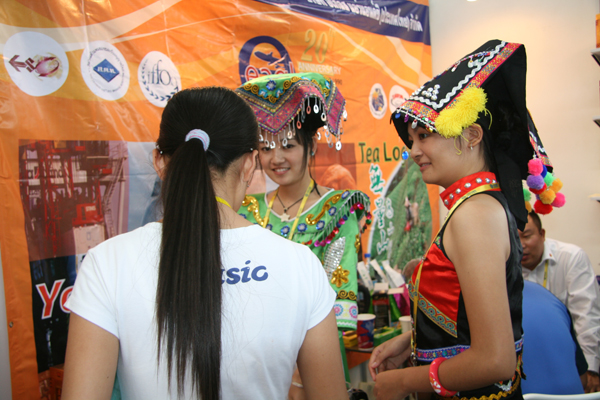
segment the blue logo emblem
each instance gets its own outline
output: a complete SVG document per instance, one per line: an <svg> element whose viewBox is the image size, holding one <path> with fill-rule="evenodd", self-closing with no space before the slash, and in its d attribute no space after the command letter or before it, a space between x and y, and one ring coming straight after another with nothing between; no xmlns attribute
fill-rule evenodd
<svg viewBox="0 0 600 400"><path fill-rule="evenodd" d="M281 42L274 38L269 36L258 36L249 40L245 43L240 51L239 58L239 72L241 83L243 84L250 80L258 77L264 75L292 73L296 72L288 52Z"/></svg>
<svg viewBox="0 0 600 400"><path fill-rule="evenodd" d="M107 82L113 81L112 80L121 73L107 60L105 59L97 65L92 69L98 74Z"/></svg>

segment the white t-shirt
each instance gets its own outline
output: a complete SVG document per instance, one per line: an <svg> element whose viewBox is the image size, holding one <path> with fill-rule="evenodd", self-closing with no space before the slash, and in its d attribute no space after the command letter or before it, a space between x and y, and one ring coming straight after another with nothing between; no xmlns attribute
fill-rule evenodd
<svg viewBox="0 0 600 400"><path fill-rule="evenodd" d="M221 386L223 399L286 399L298 353L307 331L322 321L332 309L335 299L335 293L330 286L320 262L307 247L291 242L255 225L247 227L221 231L223 278ZM162 223L151 223L133 231L108 240L89 251L81 267L71 296L67 304L71 311L115 335L120 344L117 372L123 399L163 399L176 398L176 385L172 383L170 393L167 387L166 360L157 366L157 347L155 313L155 299ZM191 398L188 384L187 398Z"/></svg>

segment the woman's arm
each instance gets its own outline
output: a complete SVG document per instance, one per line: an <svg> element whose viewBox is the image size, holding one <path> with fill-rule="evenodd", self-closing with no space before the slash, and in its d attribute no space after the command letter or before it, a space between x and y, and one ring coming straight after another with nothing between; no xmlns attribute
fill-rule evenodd
<svg viewBox="0 0 600 400"><path fill-rule="evenodd" d="M347 282L340 281L330 282L332 287L338 295L336 300L336 304L342 305L345 311L338 318L338 328L342 330L355 330L357 327L356 314L352 315L350 312L351 308L357 306L358 280L356 266L358 262L357 246L360 242L360 229L356 218L356 214L349 214L346 223L339 228L339 232L335 237L334 241L345 238L345 243L340 263L342 269L342 273L346 273ZM327 254L330 245L329 244L324 253Z"/></svg>
<svg viewBox="0 0 600 400"><path fill-rule="evenodd" d="M298 356L298 366L306 394L306 398L318 400L348 400L348 395L346 389L335 316L332 310L329 315L312 329L308 330Z"/></svg>
<svg viewBox="0 0 600 400"><path fill-rule="evenodd" d="M115 381L119 347L118 339L114 335L72 312L70 318L68 340L65 361L64 378L62 396L63 400L78 399L110 399Z"/></svg>
<svg viewBox="0 0 600 400"><path fill-rule="evenodd" d="M510 379L515 374L516 362L515 348L506 283L506 261L510 254L510 240L506 213L500 203L491 196L480 195L467 200L455 213L448 224L444 240L444 246L449 257L454 263L460 284L469 323L471 340L470 349L440 365L439 375L442 385L450 390L467 390L483 387L502 380Z"/></svg>

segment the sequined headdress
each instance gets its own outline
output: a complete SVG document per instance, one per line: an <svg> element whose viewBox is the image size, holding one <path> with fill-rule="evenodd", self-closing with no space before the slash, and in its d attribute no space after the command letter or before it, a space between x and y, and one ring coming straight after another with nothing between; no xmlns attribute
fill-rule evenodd
<svg viewBox="0 0 600 400"><path fill-rule="evenodd" d="M336 149L341 150L342 119L345 119L345 100L332 80L317 73L295 73L293 74L279 74L263 76L249 81L236 89L237 93L249 103L256 115L261 131L260 141L268 143L274 149L276 140L285 145L287 141L295 136L296 129L300 129L306 124L317 127L322 126L325 137L331 148L335 143ZM321 136L320 131L317 136Z"/></svg>
<svg viewBox="0 0 600 400"><path fill-rule="evenodd" d="M400 108L393 113L391 118L401 138L407 146L411 147L408 138L408 126L415 128L419 125L446 138L455 138L462 134L463 130L477 122L484 130L490 141L490 146L494 155L499 183L508 200L509 206L521 228L527 221L527 213L521 182L528 177L528 162L533 158L538 158L548 172L552 172L552 166L527 110L525 85L526 75L526 52L522 44L491 40L458 61L445 71L415 91ZM510 133L501 142L491 137L492 124L501 118L499 110L507 105L516 115L513 125L510 129Z"/></svg>

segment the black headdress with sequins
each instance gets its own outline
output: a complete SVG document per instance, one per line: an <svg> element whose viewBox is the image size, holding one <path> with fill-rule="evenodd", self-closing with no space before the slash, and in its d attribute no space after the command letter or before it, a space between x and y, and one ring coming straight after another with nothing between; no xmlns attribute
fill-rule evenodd
<svg viewBox="0 0 600 400"><path fill-rule="evenodd" d="M458 61L445 71L415 91L400 108L393 112L392 119L400 137L408 147L408 123L414 128L420 125L447 138L458 137L464 129L475 123L479 124L484 131L485 140L495 156L493 162L500 186L521 229L527 223L527 212L523 192L522 180L527 178L529 160L543 152L543 145L534 127L526 107L525 81L526 77L526 52L522 44L491 40ZM489 133L498 129L498 122L506 111L514 116L510 128L498 135ZM552 167L545 152L543 162L551 172Z"/></svg>

